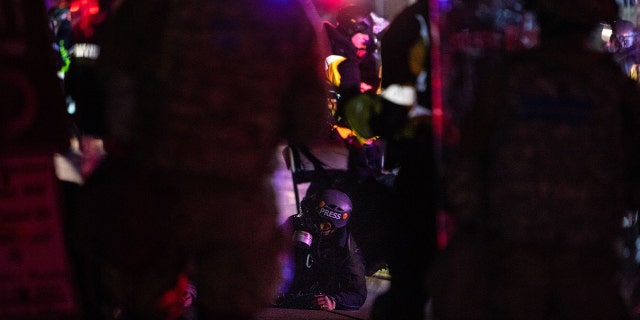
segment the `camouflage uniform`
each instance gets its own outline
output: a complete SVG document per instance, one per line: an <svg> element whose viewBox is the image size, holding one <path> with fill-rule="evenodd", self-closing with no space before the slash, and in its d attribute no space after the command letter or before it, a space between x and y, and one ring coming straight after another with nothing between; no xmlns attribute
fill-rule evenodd
<svg viewBox="0 0 640 320"><path fill-rule="evenodd" d="M137 0L123 2L108 26L101 59L108 96L108 134L106 143L110 157L85 188L81 207L84 214L77 226L78 241L89 262L96 264L101 281L108 284L105 297L112 303L124 305L136 318L155 318L158 297L175 283L176 275L185 268L187 259L194 261L194 279L198 292L198 308L202 319L227 319L249 317L271 300L279 280L278 256L285 242L277 228L277 208L269 181L278 144L285 140L300 144L316 136L327 118L326 91L316 33L302 4L295 0L164 0Z"/></svg>
<svg viewBox="0 0 640 320"><path fill-rule="evenodd" d="M449 196L463 228L467 230L481 230L488 243L492 307L490 319L542 319L552 315L565 319L625 319L615 280L616 260L613 244L620 231L622 215L626 209L637 208L640 192L640 93L636 84L624 76L610 56L571 46L580 43L575 39L558 37L537 49L512 57L480 93L463 129L458 162L451 169Z"/></svg>

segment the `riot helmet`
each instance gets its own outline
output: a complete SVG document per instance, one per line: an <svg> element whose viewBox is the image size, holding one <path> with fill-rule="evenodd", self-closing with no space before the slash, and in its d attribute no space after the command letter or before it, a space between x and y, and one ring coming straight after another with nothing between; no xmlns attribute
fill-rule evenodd
<svg viewBox="0 0 640 320"><path fill-rule="evenodd" d="M355 5L350 5L340 9L337 14L337 28L350 37L357 33L372 34L373 28L373 20L368 10L363 7Z"/></svg>

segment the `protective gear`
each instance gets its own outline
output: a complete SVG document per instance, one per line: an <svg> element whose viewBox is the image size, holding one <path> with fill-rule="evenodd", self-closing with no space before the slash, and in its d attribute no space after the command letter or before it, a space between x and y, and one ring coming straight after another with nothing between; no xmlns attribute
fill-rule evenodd
<svg viewBox="0 0 640 320"><path fill-rule="evenodd" d="M325 70L329 83L334 87L339 87L341 82L341 76L338 67L341 63L347 59L346 57L338 55L329 55L325 60Z"/></svg>
<svg viewBox="0 0 640 320"><path fill-rule="evenodd" d="M352 212L352 200L344 193L335 189L328 189L323 191L317 199L315 210L319 217L329 221L337 228L341 228L345 227Z"/></svg>
<svg viewBox="0 0 640 320"><path fill-rule="evenodd" d="M357 33L372 34L373 28L373 22L369 11L362 7L354 5L351 5L341 8L337 14L337 28L350 37Z"/></svg>
<svg viewBox="0 0 640 320"><path fill-rule="evenodd" d="M615 36L615 40L618 42L621 49L626 49L630 48L635 45L635 41L636 33L634 29L634 25L632 22L625 20L619 20L614 23L613 32Z"/></svg>

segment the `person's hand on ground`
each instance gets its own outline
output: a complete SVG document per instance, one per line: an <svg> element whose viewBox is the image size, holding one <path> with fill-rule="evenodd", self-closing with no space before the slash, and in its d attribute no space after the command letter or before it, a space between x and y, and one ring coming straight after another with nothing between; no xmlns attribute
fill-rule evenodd
<svg viewBox="0 0 640 320"><path fill-rule="evenodd" d="M327 311L334 310L336 306L336 302L335 301L332 297L325 295L316 295L314 301L315 306L319 309Z"/></svg>

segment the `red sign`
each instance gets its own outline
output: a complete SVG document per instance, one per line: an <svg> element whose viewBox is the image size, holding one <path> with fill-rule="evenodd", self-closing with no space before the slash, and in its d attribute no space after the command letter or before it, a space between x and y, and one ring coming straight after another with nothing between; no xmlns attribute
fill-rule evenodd
<svg viewBox="0 0 640 320"><path fill-rule="evenodd" d="M70 315L76 312L70 271L68 266L64 244L53 162L49 155L42 156L0 157L0 298L0 319L9 319L13 317L24 319L36 319L55 314Z"/></svg>

